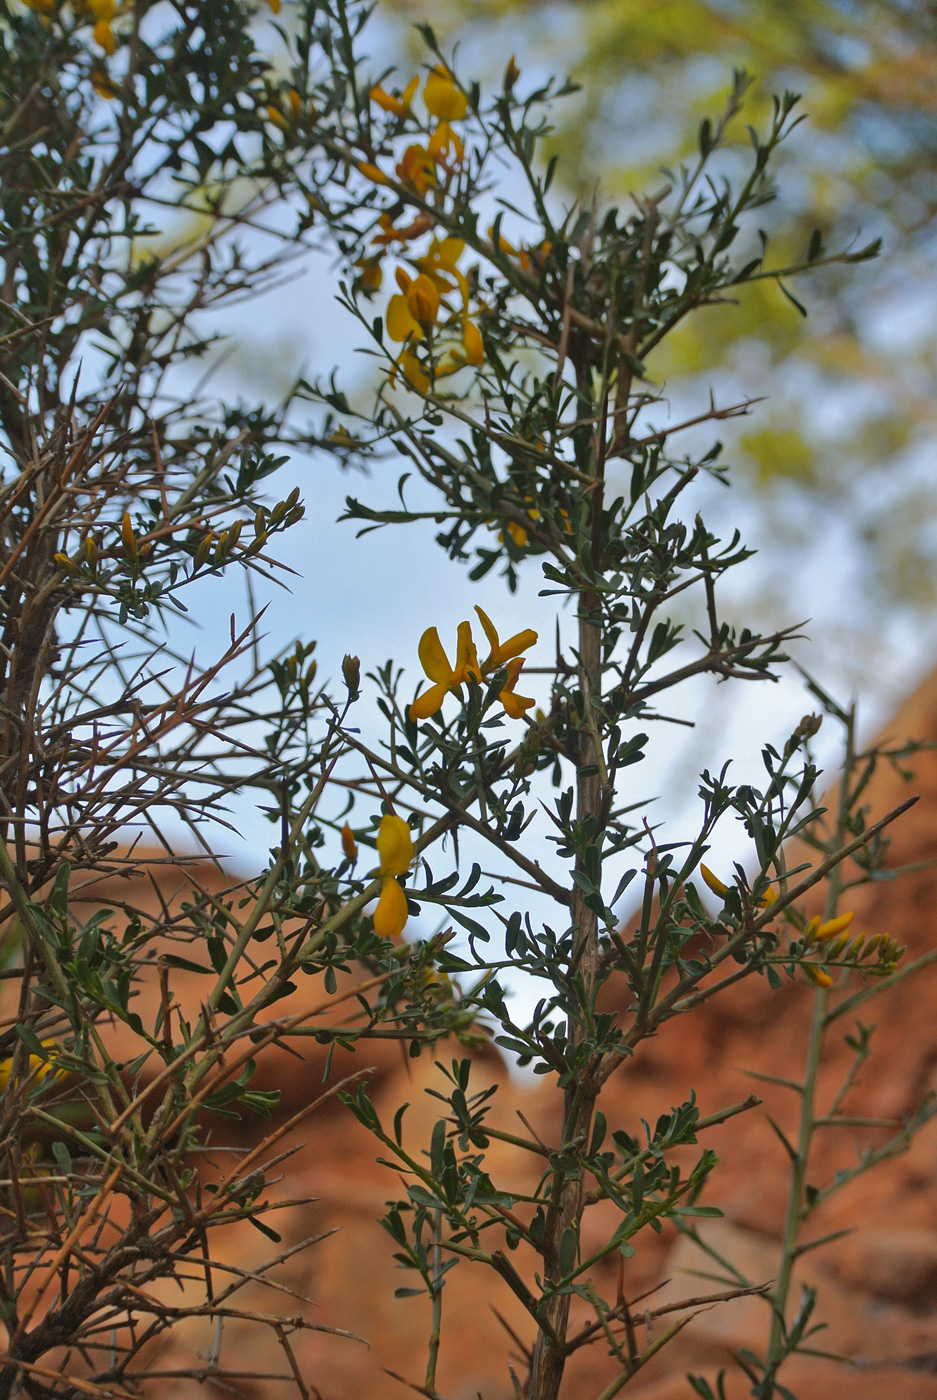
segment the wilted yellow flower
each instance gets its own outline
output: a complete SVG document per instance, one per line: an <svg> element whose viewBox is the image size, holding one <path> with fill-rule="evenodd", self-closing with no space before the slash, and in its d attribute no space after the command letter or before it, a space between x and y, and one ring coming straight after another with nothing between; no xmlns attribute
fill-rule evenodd
<svg viewBox="0 0 937 1400"><path fill-rule="evenodd" d="M353 265L361 270L355 280L355 285L367 294L371 294L379 290L383 279L383 272L380 255L360 257Z"/></svg>
<svg viewBox="0 0 937 1400"><path fill-rule="evenodd" d="M463 119L466 115L468 107L467 97L456 85L450 72L442 65L438 65L428 76L423 90L423 100L428 111L439 120L446 123Z"/></svg>
<svg viewBox="0 0 937 1400"><path fill-rule="evenodd" d="M112 100L117 96L118 90L116 86L111 80L105 68L96 67L91 70L89 77L93 88L96 93L107 100Z"/></svg>

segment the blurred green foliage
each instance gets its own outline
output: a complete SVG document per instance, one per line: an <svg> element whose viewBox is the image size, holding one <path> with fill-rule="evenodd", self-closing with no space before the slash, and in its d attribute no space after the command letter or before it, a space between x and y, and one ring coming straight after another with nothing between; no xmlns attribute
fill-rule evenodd
<svg viewBox="0 0 937 1400"><path fill-rule="evenodd" d="M739 423L726 442L775 541L804 546L820 508L846 523L860 546L851 584L856 619L876 627L884 609L921 615L937 601L937 479L930 470L937 391L937 238L937 6L893 0L807 0L792 6L769 0L557 0L550 5L524 0L396 0L401 17L431 21L438 35L467 49L474 64L503 61L513 51L522 70L568 69L581 87L577 98L556 109L552 140L572 195L585 194L599 181L606 196L624 199L698 156L691 135L721 103L736 67L748 71L756 82L733 138L740 155L749 147L745 120L757 124L775 91L802 92L808 118L780 152L775 174L785 197L761 215L778 251L795 261L817 228L826 244L881 235L885 256L856 277L831 267L811 282L806 320L791 306L778 315L781 295L772 283L756 283L740 292L740 304L690 319L654 364L673 397L699 398L713 383L719 393L767 397L756 432Z"/></svg>

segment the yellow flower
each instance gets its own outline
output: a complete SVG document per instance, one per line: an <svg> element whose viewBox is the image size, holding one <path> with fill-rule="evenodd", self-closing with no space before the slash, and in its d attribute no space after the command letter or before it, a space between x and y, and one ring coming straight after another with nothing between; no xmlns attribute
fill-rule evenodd
<svg viewBox="0 0 937 1400"><path fill-rule="evenodd" d="M377 845L380 861L380 873L382 877L381 893L373 918L374 931L381 937L396 938L400 936L407 921L408 913L406 896L396 877L406 873L414 857L411 833L408 823L396 815L388 813L382 817L377 838Z"/></svg>
<svg viewBox="0 0 937 1400"><path fill-rule="evenodd" d="M409 114L412 101L419 85L419 79L416 75L410 81L404 91L399 97L387 93L380 86L376 86L371 89L369 95L372 101L384 110L403 118Z"/></svg>
<svg viewBox="0 0 937 1400"><path fill-rule="evenodd" d="M434 684L420 695L408 709L411 719L426 719L439 710L447 693L456 690L471 678L479 682L482 678L469 622L465 621L459 624L455 667L450 664L435 627L427 629L420 640L419 655L425 674Z"/></svg>
<svg viewBox="0 0 937 1400"><path fill-rule="evenodd" d="M396 172L402 184L423 196L428 189L437 183L435 162L425 147L414 144L407 147L401 160L396 166Z"/></svg>
<svg viewBox="0 0 937 1400"><path fill-rule="evenodd" d="M464 250L464 241L454 236L450 236L442 239L435 239L425 254L414 260L415 264L419 271L429 277L440 292L451 291L454 283L459 286L463 294L463 305L467 304L468 296L468 287L465 278L458 270L456 265Z"/></svg>
<svg viewBox="0 0 937 1400"><path fill-rule="evenodd" d="M111 21L114 17L116 12L116 4L115 0L89 0L88 7L94 15L97 20Z"/></svg>
<svg viewBox="0 0 937 1400"><path fill-rule="evenodd" d="M440 121L449 122L463 119L466 115L468 107L467 97L454 83L451 73L442 65L438 65L428 76L424 87L423 98L427 110Z"/></svg>
<svg viewBox="0 0 937 1400"><path fill-rule="evenodd" d="M832 977L822 969L810 963L806 963L802 965L803 971L810 981L819 988L828 988L832 986Z"/></svg>
<svg viewBox="0 0 937 1400"><path fill-rule="evenodd" d="M56 1042L52 1040L43 1040L42 1045L50 1050L49 1059L43 1059L34 1054L30 1054L28 1062L27 1074L36 1084L40 1083L51 1073L62 1073L55 1068L56 1048ZM0 1061L0 1093L4 1093L8 1087L12 1069L13 1060L11 1056Z"/></svg>
<svg viewBox="0 0 937 1400"><path fill-rule="evenodd" d="M267 0L267 3L272 13L276 15L280 13L281 4L281 0Z"/></svg>
<svg viewBox="0 0 937 1400"><path fill-rule="evenodd" d="M346 821L343 826L341 834L341 842L344 855L352 864L357 860L358 848L350 824Z"/></svg>

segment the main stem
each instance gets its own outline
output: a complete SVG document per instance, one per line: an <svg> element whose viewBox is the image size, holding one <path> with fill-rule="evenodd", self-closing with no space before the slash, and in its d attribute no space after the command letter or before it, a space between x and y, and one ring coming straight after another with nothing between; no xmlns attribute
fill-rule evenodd
<svg viewBox="0 0 937 1400"><path fill-rule="evenodd" d="M545 1298L541 1306L544 1325L539 1329L533 1352L528 1400L557 1400L564 1370L570 1301L569 1293L550 1295L549 1289L562 1278L561 1245L566 1230L578 1231L583 1210L584 1184L581 1174L557 1170L554 1174L542 1245ZM581 826L591 820L597 825L592 838L601 850L601 832L597 831L601 800L601 753L597 753L598 718L591 706L601 684L601 614L599 598L580 594L578 624L583 721L577 756L577 820ZM572 1061L591 1021L596 979L598 948L598 917L586 904L584 892L574 883L571 907L576 966L582 985L582 1004L570 1006L567 1020L568 1054ZM562 1147L587 1147L598 1086L593 1063L587 1062L572 1078L564 1092ZM576 869L585 871L581 858L577 855Z"/></svg>
<svg viewBox="0 0 937 1400"><path fill-rule="evenodd" d="M785 1318L803 1213L804 1190L813 1135L816 1127L816 1090L818 1071L822 1057L829 993L826 988L816 988L814 996L813 1018L802 1087L798 1137L786 1212L780 1265L776 1287L772 1296L772 1321L764 1377L758 1389L759 1400L773 1400L776 1388L776 1377L784 1356ZM831 854L844 846L846 833L845 823L851 806L850 790L855 764L855 707L845 717L846 740L838 800L837 823L829 848ZM836 865L828 878L824 915L828 919L836 913L842 885L842 866Z"/></svg>

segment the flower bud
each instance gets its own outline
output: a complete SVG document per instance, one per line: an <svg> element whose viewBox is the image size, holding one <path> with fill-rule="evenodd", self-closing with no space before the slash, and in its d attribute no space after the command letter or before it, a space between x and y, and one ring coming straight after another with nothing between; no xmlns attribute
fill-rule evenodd
<svg viewBox="0 0 937 1400"><path fill-rule="evenodd" d="M360 662L358 657L346 653L342 663L342 674L349 693L349 698L353 701L357 699L360 693Z"/></svg>
<svg viewBox="0 0 937 1400"><path fill-rule="evenodd" d="M345 856L353 865L357 859L358 853L358 848L351 828L347 820L342 827L341 838L342 848Z"/></svg>

